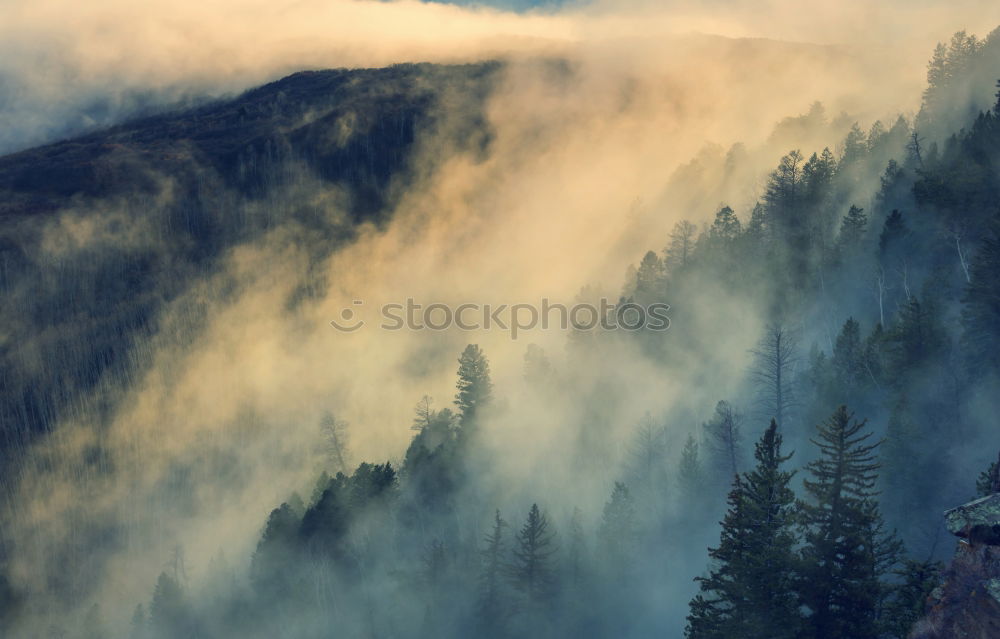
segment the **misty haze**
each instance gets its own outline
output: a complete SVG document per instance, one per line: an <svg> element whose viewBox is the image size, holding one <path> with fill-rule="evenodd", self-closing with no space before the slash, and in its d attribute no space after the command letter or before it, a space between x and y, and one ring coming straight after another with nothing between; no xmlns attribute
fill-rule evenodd
<svg viewBox="0 0 1000 639"><path fill-rule="evenodd" d="M715 0L264 1L7 0L0 16L0 637L86 639L331 638L1000 639L1000 4L983 0L795 3Z"/></svg>

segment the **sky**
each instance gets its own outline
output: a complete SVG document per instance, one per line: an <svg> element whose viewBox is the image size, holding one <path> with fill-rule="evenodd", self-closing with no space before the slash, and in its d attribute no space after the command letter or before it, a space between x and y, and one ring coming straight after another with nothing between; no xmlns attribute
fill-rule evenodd
<svg viewBox="0 0 1000 639"><path fill-rule="evenodd" d="M8 0L0 5L0 151L11 151L114 122L135 113L167 103L233 93L304 68L379 66L393 62L479 59L525 53L559 53L580 44L589 49L614 41L643 42L692 33L771 39L838 47L889 73L906 73L910 90L922 81L922 69L906 62L925 57L929 47L959 29L984 34L1000 22L1000 6L983 0L960 0L952 3L894 1L875 5L857 0L804 5L790 0L695 2L691 1L597 0L529 8L528 3L454 5L401 0L381 2L362 0L206 0L202 2L95 0L83 4L60 0Z"/></svg>

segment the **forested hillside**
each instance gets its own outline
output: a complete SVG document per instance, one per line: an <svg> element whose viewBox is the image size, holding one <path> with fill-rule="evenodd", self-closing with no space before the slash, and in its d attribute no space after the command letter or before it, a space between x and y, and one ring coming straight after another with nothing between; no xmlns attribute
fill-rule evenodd
<svg viewBox="0 0 1000 639"><path fill-rule="evenodd" d="M0 391L0 464L17 463L25 446L82 410L81 398L97 388L128 384L150 364L143 342L161 330L162 310L208 271L233 247L254 241L277 228L296 229L296 241L309 249L317 261L350 239L362 222L379 222L395 196L393 182L408 163L417 130L436 130L444 107L454 114L440 136L473 150L482 148L490 137L479 111L499 64L461 66L401 65L385 69L302 72L245 93L237 98L129 122L105 131L0 157L0 288L8 302L0 312L6 331L0 347L4 383ZM332 219L324 214L326 203L301 196L318 185L328 188L344 214ZM40 370L35 362L58 363L59 371ZM198 309L190 309L189 321L199 324Z"/></svg>
<svg viewBox="0 0 1000 639"><path fill-rule="evenodd" d="M355 427L332 410L314 424L322 467L260 523L252 555L236 554L224 543L195 579L179 546L147 592L119 592L116 608L89 598L97 563L80 562L45 584L56 596L43 599L12 574L0 583L1 623L17 632L62 608L72 613L31 636L166 638L185 637L684 637L692 639L906 639L954 548L940 521L944 510L992 490L987 479L1000 446L1000 49L1000 29L982 40L961 33L934 52L920 112L878 123L829 119L822 105L780 124L768 143L788 146L755 190L753 164L769 151L735 145L723 153L707 153L662 179L668 199L719 202L709 221L697 210L662 237L642 236L646 245L617 288L620 303L670 304L670 330L569 330L564 358L523 340L523 384L515 394L496 385L490 354L473 336L447 358L454 369L455 396L431 398L424 387L412 387L412 438L403 456L359 460L351 450ZM292 216L297 230L285 240L305 245L318 261L354 239L358 224L387 224L381 213L406 183L395 180L420 126L435 126L471 156L489 155L491 139L481 103L502 66L396 67L379 71L298 74L237 99L0 159L4 234L26 233L75 180L81 208L116 179L135 185L107 217L136 215L165 188L150 166L168 163L174 176L195 162L227 188L203 182L201 170L168 186L183 194L147 223L154 234L168 228L185 251L170 254L179 294L189 272L215 269L227 249L269 229L271 214ZM65 263L31 264L23 245L0 237L0 284L8 297L0 420L9 458L66 412L83 411L68 389L133 375L150 362L122 360L118 350L170 300L171 292L144 279L160 254L125 246ZM314 176L342 188L350 217L333 225L297 194L288 163L306 163ZM199 493L194 467L172 466L162 525L230 498ZM710 405L662 410L633 388L649 369L711 398ZM130 545L126 526L81 517L73 542L103 557ZM30 329L36 350L87 343L86 353L66 353L63 383L19 363ZM208 437L197 444L212 468L241 484L250 474ZM844 129L847 135L830 148L800 148L797 140ZM307 275L287 309L322 294L323 284ZM233 189L261 208L229 205L212 197ZM529 458L536 443L546 452L535 465L497 456L497 449ZM617 441L614 425L637 413L628 442ZM434 119L459 99L472 117ZM756 343L748 354L735 336L750 329ZM331 103L319 107L310 100L317 82ZM0 545L0 559L13 563L20 547ZM112 465L95 443L90 466ZM716 382L720 369L740 381L732 386ZM344 105L345 85L365 87ZM116 156L116 140L131 141L125 157ZM598 296L581 280L580 301ZM254 221L226 216L259 211Z"/></svg>

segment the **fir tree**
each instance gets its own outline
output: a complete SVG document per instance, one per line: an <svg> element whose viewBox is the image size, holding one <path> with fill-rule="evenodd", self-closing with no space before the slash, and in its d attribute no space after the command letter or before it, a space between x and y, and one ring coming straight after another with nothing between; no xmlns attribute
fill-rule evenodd
<svg viewBox="0 0 1000 639"><path fill-rule="evenodd" d="M835 342L832 361L834 372L839 388L844 394L842 401L848 399L848 394L855 390L866 378L864 367L864 350L861 338L860 327L856 320L849 318L845 323Z"/></svg>
<svg viewBox="0 0 1000 639"><path fill-rule="evenodd" d="M820 457L806 466L811 478L803 482L810 501L800 504L805 543L802 552L803 572L800 587L802 600L809 610L808 624L815 639L876 639L880 634L879 616L886 597L887 586L881 581L900 550L893 536L884 535L881 515L874 499L879 464L875 458L880 442L869 443L873 433L865 431L866 421L856 422L842 405L818 430L818 439L812 440L819 449Z"/></svg>
<svg viewBox="0 0 1000 639"><path fill-rule="evenodd" d="M694 224L685 220L676 223L670 235L669 245L664 250L665 256L664 263L670 273L675 273L689 266L693 258L697 228Z"/></svg>
<svg viewBox="0 0 1000 639"><path fill-rule="evenodd" d="M777 323L772 323L766 329L765 333L752 353L755 359L751 373L757 390L757 403L760 411L768 420L774 418L781 429L791 410L796 404L794 381L794 375L798 360L798 346L796 333Z"/></svg>
<svg viewBox="0 0 1000 639"><path fill-rule="evenodd" d="M992 371L1000 371L1000 222L993 222L983 235L979 249L970 266L970 280L963 298L964 306L962 314L963 334L963 347L970 365L985 367Z"/></svg>
<svg viewBox="0 0 1000 639"><path fill-rule="evenodd" d="M724 485L740 472L742 458L742 435L743 415L726 401L719 401L716 406L715 412L711 420L703 424L705 443L711 456L714 478L718 483Z"/></svg>
<svg viewBox="0 0 1000 639"><path fill-rule="evenodd" d="M329 461L333 466L335 472L349 472L347 464L347 422L336 418L333 413L328 411L321 420L320 426L324 441L325 452Z"/></svg>
<svg viewBox="0 0 1000 639"><path fill-rule="evenodd" d="M836 173L836 161L829 148L824 148L821 154L813 153L809 160L803 168L803 175L805 182L806 194L806 202L813 206L821 205L832 183Z"/></svg>
<svg viewBox="0 0 1000 639"><path fill-rule="evenodd" d="M419 636L446 636L449 618L448 597L454 576L453 555L442 540L435 538L426 547L421 557L421 565L419 573L419 581L425 606L423 622Z"/></svg>
<svg viewBox="0 0 1000 639"><path fill-rule="evenodd" d="M887 337L888 352L892 375L896 384L902 386L926 365L935 361L937 356L946 345L947 338L938 320L936 307L932 303L923 302L914 296L901 305L895 324Z"/></svg>
<svg viewBox="0 0 1000 639"><path fill-rule="evenodd" d="M432 425L436 412L432 407L434 399L427 395L424 395L414 408L414 418L411 426L411 430L421 432L428 427Z"/></svg>
<svg viewBox="0 0 1000 639"><path fill-rule="evenodd" d="M933 590L940 584L942 568L941 562L927 561L920 561L909 559L902 563L898 569L894 571L896 579L891 591L891 595L885 607L885 616L883 625L886 635L895 639L907 639L917 621L924 617L927 610L927 601Z"/></svg>
<svg viewBox="0 0 1000 639"><path fill-rule="evenodd" d="M857 123L854 123L847 135L844 142L844 146L840 161L842 170L847 167L858 162L867 155L868 146L865 134Z"/></svg>
<svg viewBox="0 0 1000 639"><path fill-rule="evenodd" d="M798 270L802 267L806 252L813 239L808 236L809 230L803 215L803 207L806 191L804 183L801 153L796 150L782 157L777 168L769 176L764 197L767 208L767 217L773 240L781 243L790 254L792 266Z"/></svg>
<svg viewBox="0 0 1000 639"><path fill-rule="evenodd" d="M659 517L667 481L667 460L666 429L656 424L648 412L638 424L630 446L627 472L629 484L636 488L636 497L649 515L647 523L653 523Z"/></svg>
<svg viewBox="0 0 1000 639"><path fill-rule="evenodd" d="M664 272L663 264L654 251L648 251L643 258L636 271L636 275L634 295L637 300L647 303L658 298L661 289Z"/></svg>
<svg viewBox="0 0 1000 639"><path fill-rule="evenodd" d="M599 534L601 546L601 555L607 563L609 573L623 580L629 573L635 557L637 536L635 507L628 489L623 482L615 482L610 499L604 506Z"/></svg>
<svg viewBox="0 0 1000 639"><path fill-rule="evenodd" d="M541 512L537 504L532 504L526 521L516 536L516 544L513 550L513 560L508 569L512 585L521 595L529 614L544 612L552 603L556 593L556 579L553 556L556 551L555 535L545 514Z"/></svg>
<svg viewBox="0 0 1000 639"><path fill-rule="evenodd" d="M902 214L899 210L893 210L886 219L879 237L879 251L883 261L900 245L909 233L908 227L907 227Z"/></svg>
<svg viewBox="0 0 1000 639"><path fill-rule="evenodd" d="M492 385L488 360L478 345L470 344L464 350L459 359L457 390L455 404L460 412L460 424L464 427L475 425L477 416L490 404L492 397Z"/></svg>
<svg viewBox="0 0 1000 639"><path fill-rule="evenodd" d="M842 251L848 251L858 247L864 237L867 227L868 220L862 208L852 205L847 213L842 220L838 238L838 244Z"/></svg>
<svg viewBox="0 0 1000 639"><path fill-rule="evenodd" d="M712 225L709 229L709 235L711 239L723 248L731 247L741 233L741 225L732 208L728 206L725 206L717 212L715 219Z"/></svg>
<svg viewBox="0 0 1000 639"><path fill-rule="evenodd" d="M793 550L796 540L794 533L794 495L789 485L794 473L781 468L792 455L781 455L781 436L773 419L769 427L755 447L756 466L753 471L735 479L728 499L729 509L723 521L719 546L708 551L714 563L707 577L698 578L700 593L692 600L686 635L689 639L791 639L799 635L801 621L794 586L796 559Z"/></svg>
<svg viewBox="0 0 1000 639"><path fill-rule="evenodd" d="M748 239L755 245L761 245L765 243L768 231L767 224L767 214L763 203L757 202L752 209L750 218L747 224L745 234Z"/></svg>
<svg viewBox="0 0 1000 639"><path fill-rule="evenodd" d="M156 584L150 606L149 625L154 638L169 638L183 636L190 636L191 629L182 589L174 578L165 572L160 574Z"/></svg>
<svg viewBox="0 0 1000 639"><path fill-rule="evenodd" d="M479 584L479 595L477 607L477 616L482 626L487 631L497 635L506 615L506 608L503 596L501 579L505 553L504 530L508 524L502 519L499 509L495 513L492 530L485 536L483 549L480 551L481 561Z"/></svg>
<svg viewBox="0 0 1000 639"><path fill-rule="evenodd" d="M694 436L689 434L682 451L677 473L677 483L682 496L688 503L696 500L704 485L704 470L699 454L699 446Z"/></svg>
<svg viewBox="0 0 1000 639"><path fill-rule="evenodd" d="M301 519L286 502L270 513L255 551L252 555L250 569L250 580L256 594L265 601L292 594L300 583L301 576L295 565L299 558ZM313 510L333 481L328 478L326 486L309 510ZM150 609L150 623L152 623L152 609Z"/></svg>
<svg viewBox="0 0 1000 639"><path fill-rule="evenodd" d="M406 452L402 469L406 480L405 490L407 498L406 514L423 525L428 523L434 516L450 512L454 506L455 495L465 471L461 447L455 423L457 419L450 409L430 410L429 399L425 397L417 406L414 427L420 428L419 432L414 436Z"/></svg>

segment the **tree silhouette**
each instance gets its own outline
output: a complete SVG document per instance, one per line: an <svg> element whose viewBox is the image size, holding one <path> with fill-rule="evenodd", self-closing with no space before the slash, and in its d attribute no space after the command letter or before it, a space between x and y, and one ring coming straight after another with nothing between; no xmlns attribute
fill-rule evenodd
<svg viewBox="0 0 1000 639"><path fill-rule="evenodd" d="M523 602L531 615L543 612L551 606L556 593L556 577L553 557L557 549L555 542L555 533L551 528L546 515L541 512L537 504L532 504L526 521L516 536L516 544L513 550L513 559L508 570L513 588L521 594Z"/></svg>
<svg viewBox="0 0 1000 639"><path fill-rule="evenodd" d="M460 411L459 422L464 427L475 425L478 414L491 403L493 386L491 380L488 360L478 345L469 344L464 350L459 359L457 390L455 404Z"/></svg>
<svg viewBox="0 0 1000 639"><path fill-rule="evenodd" d="M756 466L751 472L735 478L728 499L729 509L723 521L719 545L708 552L715 563L707 576L698 578L700 593L691 601L686 634L690 639L791 639L800 635L801 619L794 587L796 560L793 549L796 543L794 531L794 495L789 485L794 473L781 469L790 457L781 455L781 439L776 422L772 420L770 426L755 447Z"/></svg>

